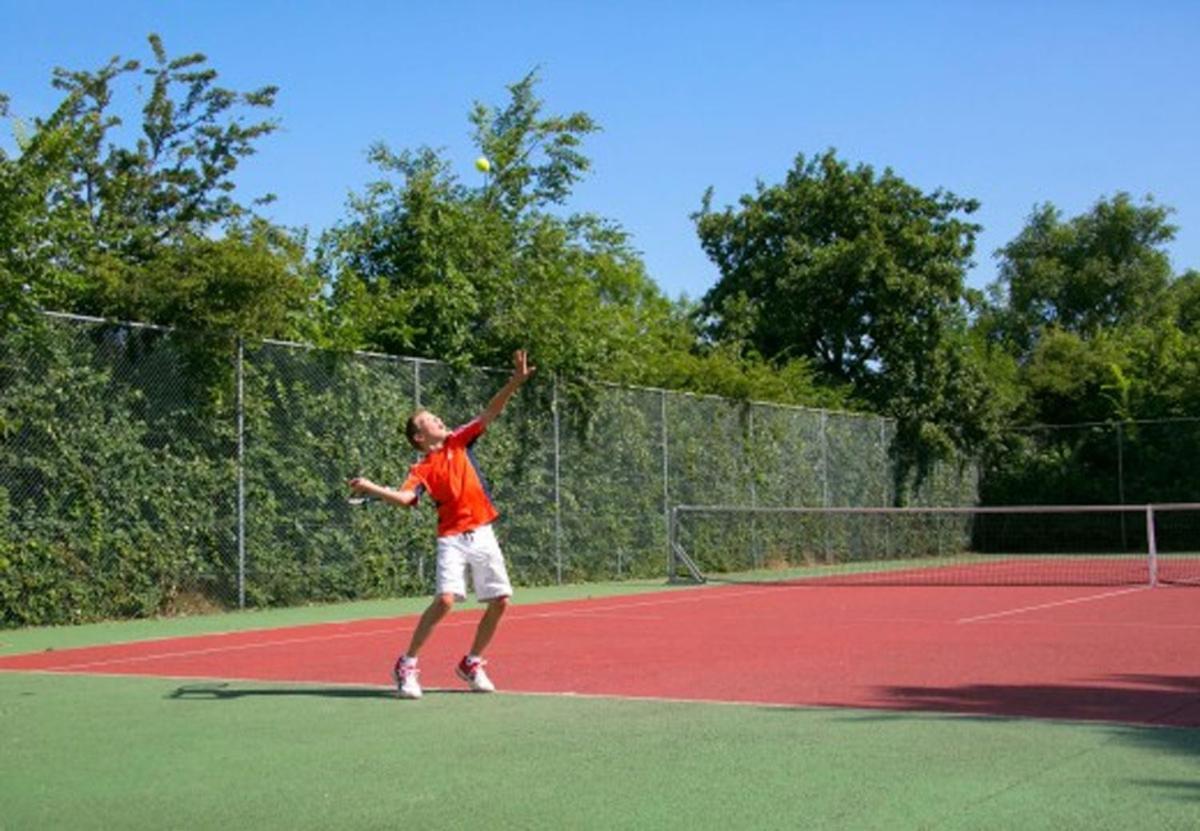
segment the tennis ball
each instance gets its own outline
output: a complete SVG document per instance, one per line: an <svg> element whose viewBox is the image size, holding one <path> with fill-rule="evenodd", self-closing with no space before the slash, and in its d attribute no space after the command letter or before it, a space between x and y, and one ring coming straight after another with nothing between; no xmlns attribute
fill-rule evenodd
<svg viewBox="0 0 1200 831"><path fill-rule="evenodd" d="M476 159L475 164L476 169L486 174L490 169L490 161L485 157L482 156Z"/></svg>

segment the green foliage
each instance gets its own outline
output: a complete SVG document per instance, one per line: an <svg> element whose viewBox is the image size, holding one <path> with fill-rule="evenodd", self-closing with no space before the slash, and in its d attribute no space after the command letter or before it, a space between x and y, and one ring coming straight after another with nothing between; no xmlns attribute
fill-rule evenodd
<svg viewBox="0 0 1200 831"><path fill-rule="evenodd" d="M253 153L255 142L278 127L271 119L244 125L236 108L271 108L277 89L270 86L242 94L216 85L217 75L201 53L169 58L159 36L153 34L148 37L155 61L143 70L141 62L115 57L97 71L55 69L53 85L67 95L54 118L80 127L82 139L74 150L72 198L87 215L105 252L134 262L149 256L160 244L207 231L212 226L243 216L246 209L233 200L231 175L241 159ZM113 101L119 80L140 71L150 82L141 110L140 136L131 147L116 141L123 119L114 113Z"/></svg>
<svg viewBox="0 0 1200 831"><path fill-rule="evenodd" d="M1046 502L1191 501L1200 491L1194 460L1200 449L1200 432L1191 423L1169 421L1194 416L1200 406L1200 340L1178 330L1168 319L1150 325L1101 330L1089 337L1053 328L1043 333L1020 374L1021 412L1025 420L1047 426L1008 434L991 450L983 492L986 499L1002 503Z"/></svg>
<svg viewBox="0 0 1200 831"><path fill-rule="evenodd" d="M0 341L0 478L5 490L0 527L0 623L7 626L76 622L111 617L141 616L167 610L194 593L207 594L227 576L217 556L233 541L221 495L227 497L231 463L228 426L205 417L208 409L181 375L178 354L170 338L154 332L103 327L77 331L56 326L10 330Z"/></svg>
<svg viewBox="0 0 1200 831"><path fill-rule="evenodd" d="M620 337L637 324L622 319L622 312L636 312L640 303L657 301L665 309L619 228L595 217L577 214L563 219L545 210L564 201L589 164L576 148L595 127L586 115L543 116L542 103L532 93L537 78L532 74L510 88L511 102L500 111L477 104L471 115L480 149L493 163L485 185L471 189L455 179L450 164L430 148L395 153L380 143L371 150L371 159L387 177L351 199L349 219L325 235L319 248L322 267L333 287L332 313L344 342L379 351L437 356L458 365L502 363L516 346L526 346L544 368L577 372L602 367Z"/></svg>
<svg viewBox="0 0 1200 831"><path fill-rule="evenodd" d="M247 603L259 606L424 593L426 586L418 566L418 556L428 550L433 528L426 522L415 521L405 512L374 504L365 508L347 505L346 480L363 472L396 485L402 480L410 454L400 426L412 407L414 384L410 365L384 359L357 359L336 353L264 346L246 352L245 373Z"/></svg>
<svg viewBox="0 0 1200 831"><path fill-rule="evenodd" d="M307 260L303 239L256 218L229 225L221 238L187 237L172 245L160 247L138 264L109 258L97 264L91 274L91 297L98 307L117 319L150 320L192 332L257 337L292 338L316 335L319 331L310 309L320 284Z"/></svg>
<svg viewBox="0 0 1200 831"><path fill-rule="evenodd" d="M1004 503L1043 502L1191 501L1200 491L1193 464L1200 447L1196 431L1184 423L1144 421L1193 417L1200 402L1195 380L1200 349L1195 323L1200 302L1195 272L1173 278L1165 247L1176 231L1167 221L1172 211L1148 199L1140 205L1121 193L1068 220L1050 204L1038 206L1019 235L999 252L1002 267L976 322L975 332L1016 365L1014 418L1046 427L1009 433L990 447L982 493L987 500Z"/></svg>
<svg viewBox="0 0 1200 831"><path fill-rule="evenodd" d="M580 150L583 138L601 128L584 111L562 116L542 116L542 102L534 95L538 77L535 70L510 87L510 102L502 109L476 102L469 116L476 144L481 152L491 163L490 178L485 188L485 197L491 203L498 203L508 216L519 216L529 211L539 211L548 205L566 203L574 185L582 179L590 167L590 161Z"/></svg>
<svg viewBox="0 0 1200 831"><path fill-rule="evenodd" d="M380 505L349 506L345 481L357 473L396 486L416 457L403 436L402 423L418 402L458 424L478 414L502 383L505 374L434 363L267 344L246 347L244 365L245 580L238 581L236 402L231 352L221 373L197 372L194 347L178 332L56 321L7 333L0 349L0 625L47 624L237 606L241 588L248 606L267 606L428 593L434 573L434 511L428 505L411 512ZM888 497L890 424L877 418L599 384L571 389L549 373L535 376L475 447L502 515L498 530L518 586L665 574L666 510L679 501L719 500L737 504L875 504Z"/></svg>
<svg viewBox="0 0 1200 831"><path fill-rule="evenodd" d="M905 366L931 350L962 300L962 280L978 227L959 217L976 211L977 203L940 190L926 195L887 170L878 177L869 165L852 168L831 151L810 160L800 155L781 186L760 185L755 194L741 197L738 210L711 211L711 191L695 219L702 247L721 271L721 279L705 298L702 312L710 318L716 338L746 331L759 352L771 360L783 355L809 358L822 375L853 383L865 394L882 384L894 366Z"/></svg>
<svg viewBox="0 0 1200 831"><path fill-rule="evenodd" d="M888 170L879 175L867 164L851 168L831 150L810 160L800 155L781 185L764 185L721 212L711 210L711 190L694 218L702 247L721 271L721 279L704 299L700 314L717 342L745 342L772 363L798 358L809 361L818 378L826 385L848 384L855 398L899 419L900 458L920 476L956 449L979 446L996 420L981 354L969 348L963 280L979 227L965 220L979 205L941 190L925 194Z"/></svg>
<svg viewBox="0 0 1200 831"><path fill-rule="evenodd" d="M510 86L510 100L502 109L477 104L469 116L480 152L492 161L492 170L480 186L468 188L453 175L451 163L429 148L395 153L382 144L372 148L371 158L386 176L351 199L349 219L323 236L318 250L322 273L332 285L330 344L395 353L427 355L461 365L504 365L514 348L527 348L544 372L557 372L564 377L683 387L697 391L810 403L839 403L843 397L828 385L819 388L801 361L780 372L743 350L705 349L683 303L671 304L652 283L627 234L614 222L591 214L557 212L589 167L581 142L598 128L586 114L546 115L535 93L536 73Z"/></svg>
<svg viewBox="0 0 1200 831"><path fill-rule="evenodd" d="M304 235L271 226L234 198L233 175L241 161L254 153L258 142L278 129L275 120L246 121L243 114L273 107L275 87L240 93L220 86L202 54L169 57L158 35L148 37L153 57L149 65L115 57L96 71L55 69L53 84L65 97L49 118L36 118L15 159L0 158L0 301L4 317L35 306L121 319L144 320L196 330L287 337L314 336L319 284L306 254ZM146 80L136 132L125 123L124 82L139 75Z"/></svg>
<svg viewBox="0 0 1200 831"><path fill-rule="evenodd" d="M11 159L0 149L0 325L30 324L37 307L64 308L80 289L83 277L70 268L70 259L66 254L76 245L86 245L91 241L90 226L63 194L72 180L71 155L80 140L80 127L65 123L57 116L35 134L19 143L20 154Z"/></svg>
<svg viewBox="0 0 1200 831"><path fill-rule="evenodd" d="M1175 325L1181 333L1191 336L1200 335L1200 272L1189 270L1171 283L1169 290L1170 308L1173 312Z"/></svg>
<svg viewBox="0 0 1200 831"><path fill-rule="evenodd" d="M987 324L992 336L1022 358L1034 349L1041 335L1051 328L1090 337L1106 329L1144 322L1161 313L1172 272L1164 246L1174 238L1176 228L1166 222L1172 211L1148 199L1143 205L1135 205L1128 194L1120 193L1110 200L1102 199L1087 213L1063 222L1060 212L1051 204L1037 206L1019 235L1000 251L1000 277L991 288L992 304Z"/></svg>

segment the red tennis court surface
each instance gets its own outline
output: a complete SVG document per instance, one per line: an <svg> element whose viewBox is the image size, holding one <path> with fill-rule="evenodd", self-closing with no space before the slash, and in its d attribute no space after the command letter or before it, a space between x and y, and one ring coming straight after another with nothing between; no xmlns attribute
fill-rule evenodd
<svg viewBox="0 0 1200 831"><path fill-rule="evenodd" d="M1179 587L1068 588L723 586L603 599L512 607L489 654L491 676L504 691L737 702L781 706L820 706L1097 720L1200 727L1200 591ZM0 658L0 670L108 674L381 686L389 684L392 661L405 644L417 618L409 616L63 650ZM429 694L460 687L451 668L470 640L479 611L464 611L446 617L422 654L422 680Z"/></svg>

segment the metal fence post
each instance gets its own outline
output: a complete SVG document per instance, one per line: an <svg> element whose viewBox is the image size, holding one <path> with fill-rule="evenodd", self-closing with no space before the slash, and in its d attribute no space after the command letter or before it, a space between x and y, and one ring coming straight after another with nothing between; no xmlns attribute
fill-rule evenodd
<svg viewBox="0 0 1200 831"><path fill-rule="evenodd" d="M558 394L558 376L556 372L553 376L552 399L553 432L554 444L554 494L555 516L555 543L556 575L557 583L561 586L563 569L562 556L562 541L561 492L561 453L559 399Z"/></svg>
<svg viewBox="0 0 1200 831"><path fill-rule="evenodd" d="M421 395L420 360L412 360L413 374L413 395L414 399L413 412L421 408ZM425 560L426 558L423 547L418 555L417 564L417 572L418 580L423 587L426 583L425 570Z"/></svg>
<svg viewBox="0 0 1200 831"><path fill-rule="evenodd" d="M239 336L236 346L236 379L237 383L236 398L237 468L237 574L238 608L245 609L245 469L244 398L244 342Z"/></svg>
<svg viewBox="0 0 1200 831"><path fill-rule="evenodd" d="M822 507L830 507L828 448L828 434L827 429L828 415L825 410L820 410L821 467L822 495ZM827 562L831 560L831 546L830 531L827 521L822 523L823 529L824 554Z"/></svg>
<svg viewBox="0 0 1200 831"><path fill-rule="evenodd" d="M881 419L879 425L879 438L881 457L880 470L890 470L888 463L888 449L886 435L886 422ZM884 518L884 554L886 558L891 558L891 541L890 526ZM884 476L881 481L883 491L880 504L881 507L889 507L889 484L888 477Z"/></svg>
<svg viewBox="0 0 1200 831"><path fill-rule="evenodd" d="M668 574L674 575L673 569L674 561L671 546L671 538L672 530L669 481L669 433L667 417L667 390L660 390L660 418L661 424L662 458L663 506L665 528L667 535L667 558Z"/></svg>
<svg viewBox="0 0 1200 831"><path fill-rule="evenodd" d="M822 490L822 507L830 507L828 455L827 412L821 409L820 417L821 474Z"/></svg>
<svg viewBox="0 0 1200 831"><path fill-rule="evenodd" d="M757 508L758 503L756 482L757 472L755 465L753 404L747 402L746 439L743 445L745 455L746 467L749 477L749 488L750 504L752 508ZM751 525L751 549L752 559L756 568L760 568L762 564L762 546L758 534L758 526L757 519L752 516Z"/></svg>

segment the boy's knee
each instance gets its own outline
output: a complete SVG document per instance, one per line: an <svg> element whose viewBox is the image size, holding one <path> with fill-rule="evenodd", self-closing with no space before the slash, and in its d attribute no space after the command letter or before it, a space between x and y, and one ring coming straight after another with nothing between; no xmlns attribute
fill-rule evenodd
<svg viewBox="0 0 1200 831"><path fill-rule="evenodd" d="M506 610L509 604L509 598L506 596L502 596L488 601L488 606L500 612L502 612Z"/></svg>
<svg viewBox="0 0 1200 831"><path fill-rule="evenodd" d="M435 597L432 604L434 608L443 613L447 612L453 607L456 597L452 594L440 594Z"/></svg>

